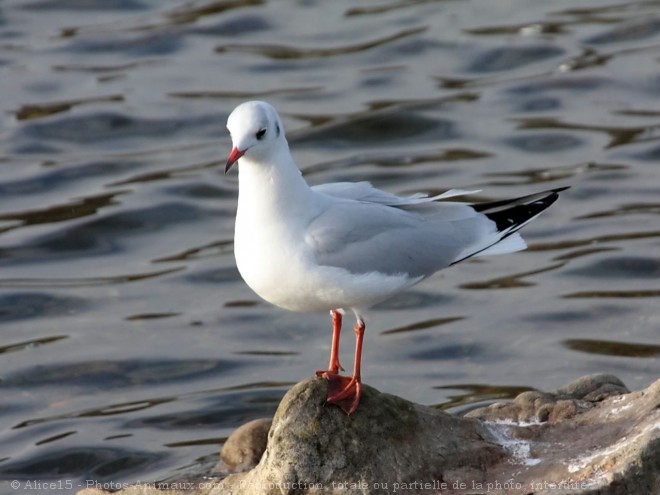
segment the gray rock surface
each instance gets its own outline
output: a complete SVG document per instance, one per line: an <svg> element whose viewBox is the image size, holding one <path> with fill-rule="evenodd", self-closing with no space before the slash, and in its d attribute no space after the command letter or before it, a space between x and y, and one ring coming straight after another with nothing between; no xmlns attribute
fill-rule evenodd
<svg viewBox="0 0 660 495"><path fill-rule="evenodd" d="M617 378L606 375L596 375L582 378L552 393L524 392L511 403L494 405L470 412L469 417L454 417L433 408L414 404L366 386L360 408L350 417L336 407L324 405L327 389L326 381L315 378L298 384L289 391L281 402L268 435L267 447L258 465L247 472L236 473L212 482L205 478L192 486L167 485L175 490L164 491L149 485L134 486L121 491L122 495L166 493L170 495L333 494L438 493L451 494L619 495L660 494L660 379L646 390L629 393ZM237 445L248 440L252 454L258 456L258 443L243 433L236 436ZM83 490L79 495L99 495L100 490Z"/></svg>
<svg viewBox="0 0 660 495"><path fill-rule="evenodd" d="M521 393L510 403L498 402L487 407L474 410L465 416L488 421L513 421L518 423L541 422L556 423L572 417L589 409L607 397L625 394L630 392L621 381L613 375L597 374L582 377L555 391L550 393L531 391Z"/></svg>

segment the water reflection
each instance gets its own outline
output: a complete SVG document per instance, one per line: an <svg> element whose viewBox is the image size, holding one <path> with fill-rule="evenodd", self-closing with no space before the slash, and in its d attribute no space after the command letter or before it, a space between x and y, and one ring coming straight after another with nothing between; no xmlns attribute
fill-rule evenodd
<svg viewBox="0 0 660 495"><path fill-rule="evenodd" d="M49 386L64 382L74 386L108 389L159 384L170 381L185 380L190 380L208 375L214 375L229 372L241 364L227 360L195 360L164 360L158 361L138 360L104 361L96 360L65 364L59 364L29 369L6 376L3 381L3 387L17 387L21 388Z"/></svg>
<svg viewBox="0 0 660 495"><path fill-rule="evenodd" d="M652 358L660 355L660 346L651 344L636 344L618 341L609 341L586 339L568 339L562 342L570 350L599 355L627 357L642 358Z"/></svg>
<svg viewBox="0 0 660 495"><path fill-rule="evenodd" d="M428 320L415 322L415 323L391 329L387 330L381 332L381 335L396 334L428 329L462 320L466 316L456 316L458 317L439 318Z"/></svg>
<svg viewBox="0 0 660 495"><path fill-rule="evenodd" d="M0 324L12 322L25 319L51 317L68 314L75 311L79 311L86 308L87 304L83 299L72 297L64 297L47 293L33 292L19 292L0 296Z"/></svg>
<svg viewBox="0 0 660 495"><path fill-rule="evenodd" d="M24 120L37 119L63 112L68 112L77 106L91 103L106 102L123 102L125 98L121 95L111 95L96 98L72 100L54 103L22 105L15 113L17 120Z"/></svg>
<svg viewBox="0 0 660 495"><path fill-rule="evenodd" d="M101 481L117 479L117 472L125 476L140 472L149 465L156 464L166 458L166 455L126 449L106 447L85 447L50 450L42 446L43 453L36 454L30 460L19 462L4 462L0 468L0 476L5 479L34 481L34 473L43 473L54 479L85 479ZM66 489L66 485L62 485L62 489Z"/></svg>
<svg viewBox="0 0 660 495"><path fill-rule="evenodd" d="M318 58L338 56L346 55L351 53L367 51L405 38L423 33L427 28L412 28L414 29L404 30L385 37L360 43L340 46L329 48L302 48L291 46L267 44L259 45L250 45L246 44L240 45L233 44L220 46L216 47L216 52L220 53L229 52L240 52L255 53L273 59L280 60Z"/></svg>
<svg viewBox="0 0 660 495"><path fill-rule="evenodd" d="M0 347L0 354L10 352L14 352L29 349L38 346L52 343L69 338L65 335L57 335L55 336L51 336L33 339L21 342L14 343L6 345Z"/></svg>
<svg viewBox="0 0 660 495"><path fill-rule="evenodd" d="M463 414L484 404L489 402L511 400L521 393L535 390L529 387L509 386L495 386L483 384L456 384L449 386L435 386L434 388L440 390L460 390L464 393L448 395L448 400L440 404L433 406L442 410L451 410L456 413Z"/></svg>

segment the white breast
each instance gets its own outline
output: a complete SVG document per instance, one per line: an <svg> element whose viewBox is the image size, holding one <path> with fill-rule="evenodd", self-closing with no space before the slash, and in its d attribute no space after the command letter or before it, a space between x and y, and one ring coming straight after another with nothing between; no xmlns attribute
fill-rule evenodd
<svg viewBox="0 0 660 495"><path fill-rule="evenodd" d="M234 247L237 266L241 275L250 288L262 298L274 305L297 312L314 312L340 308L366 308L388 298L397 292L420 281L403 275L387 275L376 273L355 274L341 268L318 265L310 246L305 241L305 229L315 216L312 211L307 215L296 214L297 221L282 222L281 213L274 207L262 209L263 202L249 202L241 195L237 216Z"/></svg>

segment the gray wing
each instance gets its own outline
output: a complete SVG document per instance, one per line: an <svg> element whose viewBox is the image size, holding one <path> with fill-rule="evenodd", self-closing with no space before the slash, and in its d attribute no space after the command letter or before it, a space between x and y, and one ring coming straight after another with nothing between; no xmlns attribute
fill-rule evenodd
<svg viewBox="0 0 660 495"><path fill-rule="evenodd" d="M347 182L341 182L329 183L313 186L312 189L316 192L336 198L350 199L375 203L392 206L402 206L426 203L452 197L475 193L480 191L474 190L470 191L457 189L451 189L442 194L431 197L423 193L417 193L413 195L404 197L393 194L379 189L375 187L369 182L365 181L355 183Z"/></svg>
<svg viewBox="0 0 660 495"><path fill-rule="evenodd" d="M469 206L461 203L426 202L399 206L390 206L380 203L338 198L319 216L309 225L305 241L312 249L319 264L344 268L354 273L364 273L376 271L388 274L406 274L411 277L427 276L453 263L472 246L476 246L485 238L496 232L495 224Z"/></svg>

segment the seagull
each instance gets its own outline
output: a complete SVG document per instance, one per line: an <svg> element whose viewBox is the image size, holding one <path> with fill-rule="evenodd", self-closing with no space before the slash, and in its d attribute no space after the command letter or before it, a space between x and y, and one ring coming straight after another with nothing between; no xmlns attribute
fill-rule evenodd
<svg viewBox="0 0 660 495"><path fill-rule="evenodd" d="M508 253L525 249L526 245L518 231L556 201L559 192L567 188L558 188L513 199L475 204L442 200L479 191L450 190L432 198L422 194L403 197L378 189L368 182L340 182L309 186L291 156L282 121L274 107L263 101L248 101L237 106L228 117L227 126L233 146L226 163L225 174L238 162L239 185L234 250L238 270L249 287L263 299L276 306L296 312L330 311L333 331L328 369L315 373L329 382L327 403L337 405L349 415L356 411L362 391L361 360L365 323L364 310L413 286L440 270L472 257ZM339 349L342 318L346 309L352 311L356 317L354 366L352 376L340 375Z"/></svg>

